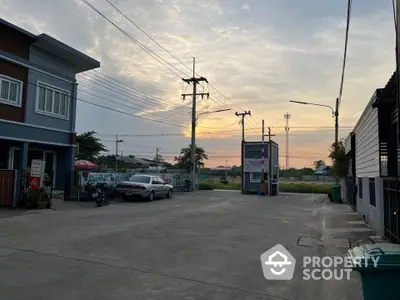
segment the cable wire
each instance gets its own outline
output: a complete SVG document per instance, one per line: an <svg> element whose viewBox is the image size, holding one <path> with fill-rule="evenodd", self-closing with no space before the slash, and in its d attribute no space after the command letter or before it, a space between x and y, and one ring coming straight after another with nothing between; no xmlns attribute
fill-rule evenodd
<svg viewBox="0 0 400 300"><path fill-rule="evenodd" d="M132 116L132 117L150 121L157 123L169 125L177 127L186 128L187 128L187 126L171 123L153 119L151 118L141 116L122 111L115 109L102 105L86 100L76 97L68 96L68 99L71 100L75 99L82 102L96 106L101 108L120 113L121 114ZM27 83L37 87L40 87L40 85L31 82L27 82ZM116 102L116 103L120 105L120 104ZM114 101L109 101L112 102Z"/></svg>
<svg viewBox="0 0 400 300"><path fill-rule="evenodd" d="M348 41L350 24L351 12L352 0L348 0L347 9L347 16L346 27L345 42L343 59L342 68L341 78L340 85L338 101L338 106L339 108L341 103L343 92L344 80L345 74L345 70L347 57Z"/></svg>

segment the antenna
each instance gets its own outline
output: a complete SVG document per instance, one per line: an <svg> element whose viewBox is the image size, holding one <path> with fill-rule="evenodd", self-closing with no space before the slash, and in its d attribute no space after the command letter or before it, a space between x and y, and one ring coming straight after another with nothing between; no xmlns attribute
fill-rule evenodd
<svg viewBox="0 0 400 300"><path fill-rule="evenodd" d="M291 114L288 111L284 116L284 117L286 120L285 133L286 131L286 146L285 163L285 168L286 170L289 169L289 129L290 131L289 122L290 117L291 119Z"/></svg>

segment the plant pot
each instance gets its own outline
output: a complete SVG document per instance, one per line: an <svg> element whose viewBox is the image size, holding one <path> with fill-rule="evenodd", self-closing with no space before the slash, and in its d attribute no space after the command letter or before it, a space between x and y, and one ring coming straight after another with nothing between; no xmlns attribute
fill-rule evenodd
<svg viewBox="0 0 400 300"><path fill-rule="evenodd" d="M40 209L45 209L47 205L47 201L38 201L37 204L37 208Z"/></svg>

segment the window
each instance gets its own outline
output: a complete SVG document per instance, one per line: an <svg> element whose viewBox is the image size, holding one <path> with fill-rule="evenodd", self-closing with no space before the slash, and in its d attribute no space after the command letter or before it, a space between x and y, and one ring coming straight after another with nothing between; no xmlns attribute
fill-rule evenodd
<svg viewBox="0 0 400 300"><path fill-rule="evenodd" d="M133 176L128 180L132 182L143 183L150 183L150 178L152 177L146 176L139 176L135 175Z"/></svg>
<svg viewBox="0 0 400 300"><path fill-rule="evenodd" d="M358 191L359 197L361 200L363 196L362 191L362 180L360 177L358 180Z"/></svg>
<svg viewBox="0 0 400 300"><path fill-rule="evenodd" d="M68 119L69 95L68 91L63 90L38 82L36 110L39 113L61 118Z"/></svg>
<svg viewBox="0 0 400 300"><path fill-rule="evenodd" d="M250 182L255 182L259 183L261 180L261 172L251 172L250 175Z"/></svg>
<svg viewBox="0 0 400 300"><path fill-rule="evenodd" d="M22 102L22 82L13 78L2 75L0 75L0 102L3 103L16 106L21 106Z"/></svg>
<svg viewBox="0 0 400 300"><path fill-rule="evenodd" d="M376 203L375 190L375 180L374 178L370 178L369 181L369 193L370 205L376 207Z"/></svg>

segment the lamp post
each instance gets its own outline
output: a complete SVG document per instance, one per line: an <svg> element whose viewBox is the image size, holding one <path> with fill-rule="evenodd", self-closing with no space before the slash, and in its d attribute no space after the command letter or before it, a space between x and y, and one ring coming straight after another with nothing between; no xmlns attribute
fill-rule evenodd
<svg viewBox="0 0 400 300"><path fill-rule="evenodd" d="M232 110L230 109L221 109L219 110L211 111L199 113L196 118L197 122L198 120L200 115L208 114L217 113L228 111Z"/></svg>
<svg viewBox="0 0 400 300"><path fill-rule="evenodd" d="M196 156L195 151L196 153L196 146L194 142L191 146L191 151L192 151L191 155L192 159L192 177L193 181L192 183L193 193L196 189ZM196 118L194 124L195 125L196 125L200 116L201 115L214 113L218 113L228 111L232 109L221 109L219 110L211 111L199 113Z"/></svg>
<svg viewBox="0 0 400 300"><path fill-rule="evenodd" d="M338 142L338 114L339 116L338 107L338 97L336 100L336 109L328 105L316 103L300 101L290 100L289 102L298 104L307 105L311 105L325 107L330 108L332 112L332 117L336 118L335 119L335 146L337 146Z"/></svg>

